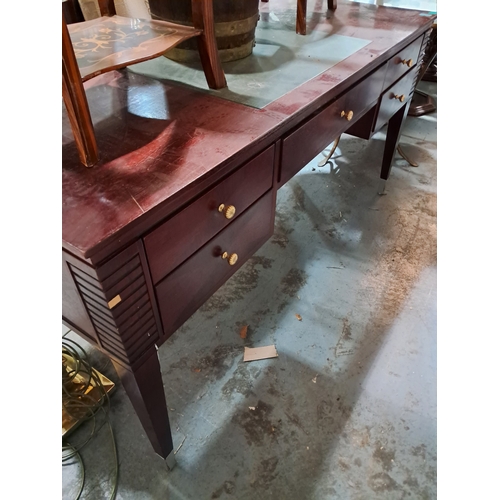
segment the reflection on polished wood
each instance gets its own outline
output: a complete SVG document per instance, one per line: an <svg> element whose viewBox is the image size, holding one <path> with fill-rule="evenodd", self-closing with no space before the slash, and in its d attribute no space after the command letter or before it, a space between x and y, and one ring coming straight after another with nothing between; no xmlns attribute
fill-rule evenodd
<svg viewBox="0 0 500 500"><path fill-rule="evenodd" d="M94 166L99 159L95 134L82 83L101 74L122 68L160 56L180 43L194 37L198 37L198 47L201 61L208 85L212 89L225 88L227 84L217 49L214 27L212 0L192 0L193 27L180 25L163 21L134 19L114 15L110 17L105 16L89 21L69 25L69 31L63 12L62 23L63 97L66 105L81 162L88 167ZM114 13L114 3L102 0L99 2L101 13L110 14Z"/></svg>
<svg viewBox="0 0 500 500"><path fill-rule="evenodd" d="M341 134L355 132L367 139L388 123L380 177L388 179L433 19L412 11L343 2L332 17L321 16L319 28L342 36L367 39L372 43L260 109L225 100L189 87L150 78L135 72L108 73L88 82L87 96L98 121L102 158L98 168L82 169L70 129L71 119L68 113L63 114L62 217L63 322L110 356L155 451L166 459L173 451L166 400L157 351L208 300L273 234L278 190ZM280 15L288 11L293 0L273 0L273 11ZM223 204L237 209L229 220L217 209ZM416 60L412 68L399 64L401 58ZM391 93L408 96L404 103L390 98ZM354 112L351 122L340 116L343 110ZM118 296L122 299L110 309L109 302ZM374 168L375 158L365 168ZM229 262L220 258L226 251Z"/></svg>

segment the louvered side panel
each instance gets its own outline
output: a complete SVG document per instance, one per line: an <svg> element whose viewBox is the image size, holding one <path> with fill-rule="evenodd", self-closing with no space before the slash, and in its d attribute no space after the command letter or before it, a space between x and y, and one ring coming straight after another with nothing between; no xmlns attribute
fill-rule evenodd
<svg viewBox="0 0 500 500"><path fill-rule="evenodd" d="M127 365L131 366L140 361L141 356L158 344L162 330L153 294L142 243L139 242L131 246L99 268L91 270L96 273L86 273L77 267L69 265L75 283L98 338L101 348L116 359Z"/></svg>
<svg viewBox="0 0 500 500"><path fill-rule="evenodd" d="M162 334L162 328L143 246L141 242L137 242L96 270L106 299L111 306L109 311L113 314L114 323L118 332L118 336L110 337L107 329L105 342L119 341L128 357L129 363L133 365L139 363L142 355L159 344Z"/></svg>
<svg viewBox="0 0 500 500"><path fill-rule="evenodd" d="M93 277L84 273L76 267L70 264L69 266L81 298L87 310L88 315L98 336L98 342L101 348L117 359L128 365L130 361L124 348L120 340L120 335L112 312L109 308L105 293L102 289L99 281Z"/></svg>
<svg viewBox="0 0 500 500"><path fill-rule="evenodd" d="M416 66L417 66L412 86L410 95L412 95L416 87L422 76L423 65L426 52L429 48L430 36L432 30L429 30L425 33L424 37Z"/></svg>

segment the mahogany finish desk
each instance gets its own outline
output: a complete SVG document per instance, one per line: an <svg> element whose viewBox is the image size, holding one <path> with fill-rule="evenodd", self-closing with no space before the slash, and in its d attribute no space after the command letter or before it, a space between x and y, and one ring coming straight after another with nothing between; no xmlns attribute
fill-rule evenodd
<svg viewBox="0 0 500 500"><path fill-rule="evenodd" d="M341 133L346 132L368 139L388 122L381 177L388 179L402 124L406 116L434 16L423 16L419 12L341 2L330 22L337 34L372 40L363 49L262 109L255 109L166 82L159 82L128 71L108 73L92 81L87 93L102 159L92 170L81 166L65 113L63 117L63 322L109 355L156 452L171 464L173 448L157 350L273 233L277 190Z"/></svg>

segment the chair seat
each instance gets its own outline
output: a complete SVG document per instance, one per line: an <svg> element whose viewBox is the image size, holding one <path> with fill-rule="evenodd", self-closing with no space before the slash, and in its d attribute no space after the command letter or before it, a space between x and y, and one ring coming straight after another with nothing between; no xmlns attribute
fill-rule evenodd
<svg viewBox="0 0 500 500"><path fill-rule="evenodd" d="M122 68L137 63L158 57L183 41L201 34L202 30L163 21L134 19L114 15L116 16L110 17L102 17L89 21L69 25L68 28L82 80L86 81L102 73Z"/></svg>

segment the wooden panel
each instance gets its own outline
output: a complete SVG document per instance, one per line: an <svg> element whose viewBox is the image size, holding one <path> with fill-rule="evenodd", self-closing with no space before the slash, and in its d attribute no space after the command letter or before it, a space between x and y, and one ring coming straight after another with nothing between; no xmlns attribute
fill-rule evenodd
<svg viewBox="0 0 500 500"><path fill-rule="evenodd" d="M127 329L131 326L136 324L150 309L150 302L148 294L144 294L126 309L124 310L123 314L118 317L115 317L116 324L118 325L119 329L123 331Z"/></svg>
<svg viewBox="0 0 500 500"><path fill-rule="evenodd" d="M283 140L282 158L279 185L283 185L337 137L348 129L370 109L375 104L381 93L386 69L385 63L356 86L312 118ZM352 113L352 120L347 120L348 113Z"/></svg>
<svg viewBox="0 0 500 500"><path fill-rule="evenodd" d="M389 121L389 120L411 97L415 78L417 74L417 65L412 70L396 83L382 95L375 129L378 130ZM400 96L405 96L402 102L398 97Z"/></svg>
<svg viewBox="0 0 500 500"><path fill-rule="evenodd" d="M152 331L156 331L156 324L155 319L153 314L150 314L149 317L144 320L142 325L135 329L130 329L127 333L127 335L122 336L122 340L124 345L128 345L136 341L136 339L141 337L148 336L148 333Z"/></svg>
<svg viewBox="0 0 500 500"><path fill-rule="evenodd" d="M184 261L222 229L235 220L248 207L267 191L271 188L273 179L274 145L273 145L220 183L203 196L163 224L143 239L149 263L152 279L155 284ZM236 210L235 216L230 220L217 210L220 204L233 205Z"/></svg>
<svg viewBox="0 0 500 500"><path fill-rule="evenodd" d="M412 68L417 65L418 59L424 36L421 36L398 53L398 54L391 58L388 64L384 82L384 90L391 86L395 82L407 72L411 67L401 61L405 60L412 60L411 68Z"/></svg>
<svg viewBox="0 0 500 500"><path fill-rule="evenodd" d="M129 366L136 364L147 349L152 348L159 338L161 330L161 322L154 297L154 293L147 269L147 263L141 242L135 242L99 268L95 269L74 259L68 265L73 277L73 282L82 303L85 307L89 324L85 327L94 333L95 339L106 352L117 360ZM115 298L116 305L108 305Z"/></svg>
<svg viewBox="0 0 500 500"><path fill-rule="evenodd" d="M116 296L121 290L122 294L124 289L131 290L138 287L140 282L144 282L143 270L139 259L137 259L137 267L124 277L119 281L106 289L107 296L112 298ZM134 285L130 288L129 285ZM123 295L122 299L126 298Z"/></svg>
<svg viewBox="0 0 500 500"><path fill-rule="evenodd" d="M282 152L281 167L279 179L279 187L289 180L330 143L347 128L347 123L344 119L340 119L340 115L345 106L347 100L347 96L343 96L317 115L308 121L294 132L285 138L282 143Z"/></svg>
<svg viewBox="0 0 500 500"><path fill-rule="evenodd" d="M166 338L170 335L186 321L240 266L272 235L274 226L274 215L273 192L269 191L242 215L197 252L187 261L164 279L156 288L158 302ZM221 256L224 251L238 254L238 260L235 265L231 266Z"/></svg>
<svg viewBox="0 0 500 500"><path fill-rule="evenodd" d="M99 299L105 302L107 302L105 297L103 291L87 281L79 277L76 273L76 269L73 267L73 277L76 283L78 283L79 287L82 292L91 297L95 297L95 299Z"/></svg>
<svg viewBox="0 0 500 500"><path fill-rule="evenodd" d="M115 320L118 325L126 319L131 315L134 308L138 308L143 301L149 301L149 297L148 295L147 288L142 280L143 284L140 288L136 289L130 296L120 302L113 310Z"/></svg>
<svg viewBox="0 0 500 500"><path fill-rule="evenodd" d="M62 256L62 316L66 323L72 328L76 328L83 332L97 343L97 335L86 308L76 285L70 269L68 259L74 263L78 261L63 251Z"/></svg>

